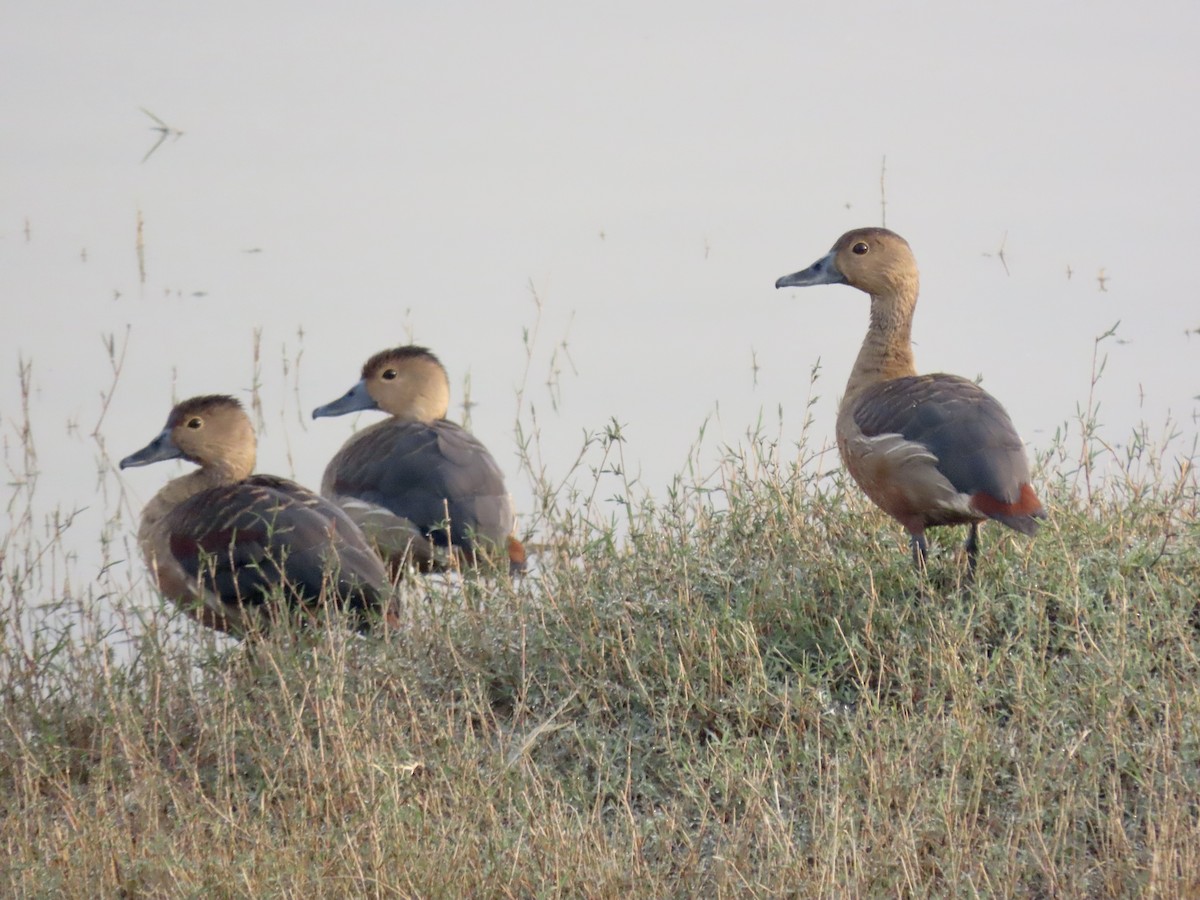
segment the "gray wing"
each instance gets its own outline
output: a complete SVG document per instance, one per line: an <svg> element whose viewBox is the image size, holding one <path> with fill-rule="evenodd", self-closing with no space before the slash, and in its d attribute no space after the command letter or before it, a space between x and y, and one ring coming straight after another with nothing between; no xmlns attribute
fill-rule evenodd
<svg viewBox="0 0 1200 900"><path fill-rule="evenodd" d="M446 523L449 518L449 542L470 550L473 535L502 548L514 524L514 515L501 470L484 445L466 430L445 419L431 423L397 422L354 438L332 460L324 480L336 495L354 497L382 507L413 523L430 540L443 548L447 543Z"/></svg>
<svg viewBox="0 0 1200 900"><path fill-rule="evenodd" d="M386 570L358 528L336 505L288 480L259 475L233 485L201 491L174 509L165 522L168 551L190 578L198 578L226 604L253 607L268 601L282 584L287 599L309 606L332 593L333 601L354 610L378 609L390 589Z"/></svg>
<svg viewBox="0 0 1200 900"><path fill-rule="evenodd" d="M1021 496L1021 487L1029 482L1030 474L1024 447L1008 415L999 402L975 383L956 375L936 374L898 378L867 388L859 398L854 413L855 424L869 437L887 433L899 433L907 440L923 444L937 459L937 468L959 492L971 495L981 492L1006 504L1016 503Z"/></svg>

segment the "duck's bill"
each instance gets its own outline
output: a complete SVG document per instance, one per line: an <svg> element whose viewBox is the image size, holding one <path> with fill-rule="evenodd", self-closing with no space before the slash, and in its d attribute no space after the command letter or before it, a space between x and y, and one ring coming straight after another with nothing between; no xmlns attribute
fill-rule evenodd
<svg viewBox="0 0 1200 900"><path fill-rule="evenodd" d="M347 393L337 400L314 409L312 414L313 418L338 416L357 411L378 409L377 403L369 394L365 381L360 380Z"/></svg>
<svg viewBox="0 0 1200 900"><path fill-rule="evenodd" d="M831 252L805 269L779 278L775 284L775 288L812 286L828 284L844 284L846 279L835 263L835 254Z"/></svg>
<svg viewBox="0 0 1200 900"><path fill-rule="evenodd" d="M161 461L183 457L182 453L171 438L170 429L164 429L157 437L142 449L120 460L119 467L123 469L130 467L142 466Z"/></svg>

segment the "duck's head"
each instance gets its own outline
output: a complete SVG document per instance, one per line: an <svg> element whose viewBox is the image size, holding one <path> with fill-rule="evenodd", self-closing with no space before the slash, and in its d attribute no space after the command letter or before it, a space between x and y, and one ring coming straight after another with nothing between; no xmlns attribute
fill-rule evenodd
<svg viewBox="0 0 1200 900"><path fill-rule="evenodd" d="M918 276L916 262L908 243L899 235L885 228L872 227L852 230L840 237L827 254L804 270L777 279L775 288L812 286L826 284L848 284L877 298L911 294L915 298Z"/></svg>
<svg viewBox="0 0 1200 900"><path fill-rule="evenodd" d="M313 418L341 415L360 410L379 409L397 418L416 421L432 421L445 417L449 407L450 387L446 371L435 355L426 348L409 345L382 351L371 357L363 366L361 379L343 397L313 410Z"/></svg>
<svg viewBox="0 0 1200 900"><path fill-rule="evenodd" d="M144 448L120 461L120 468L139 466L170 459L182 458L206 468L221 470L234 479L246 478L253 470L256 448L255 432L249 418L239 401L228 395L203 395L183 401L173 407L162 432Z"/></svg>

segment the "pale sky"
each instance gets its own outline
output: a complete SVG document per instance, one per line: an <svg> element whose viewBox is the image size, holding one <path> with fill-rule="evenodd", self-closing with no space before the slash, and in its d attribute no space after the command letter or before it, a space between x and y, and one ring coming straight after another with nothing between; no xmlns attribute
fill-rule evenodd
<svg viewBox="0 0 1200 900"><path fill-rule="evenodd" d="M42 511L98 504L95 424L109 377L104 336L129 334L127 360L101 432L114 459L143 446L161 427L173 398L218 391L248 396L254 329L262 329L262 384L267 420L258 466L313 486L353 423L307 420L310 410L347 390L366 356L414 337L444 359L459 401L465 376L472 380L472 427L497 455L520 507L530 496L517 471L512 429L536 291L544 309L529 380L550 472L566 471L585 431L623 423L626 461L660 495L710 415L704 454L712 462L763 415L785 443L799 439L812 366L821 361L814 439L832 435L834 409L866 326L867 298L844 286L775 292L774 279L812 263L849 227L881 224L880 165L886 155L886 224L910 240L923 272L915 332L918 368L983 377L1032 449L1043 448L1087 399L1094 338L1121 320L1098 391L1105 437L1116 445L1143 419L1157 435L1171 415L1192 445L1200 385L1200 280L1194 249L1200 234L1200 3L916 3L433 4L157 3L115 2L11 4L0 17L0 426L10 466L20 419L17 356L32 360ZM165 464L123 474L137 506L183 467ZM544 384L555 344L566 339L574 369L564 362L556 411ZM142 106L184 133L140 162L157 137ZM70 537L85 558L99 526L84 516ZM139 283L136 227L143 217L146 281Z"/></svg>

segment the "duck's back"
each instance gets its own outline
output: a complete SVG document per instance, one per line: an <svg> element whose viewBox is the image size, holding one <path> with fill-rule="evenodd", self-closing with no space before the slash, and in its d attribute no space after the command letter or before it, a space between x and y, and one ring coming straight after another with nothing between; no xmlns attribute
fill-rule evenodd
<svg viewBox="0 0 1200 900"><path fill-rule="evenodd" d="M514 511L499 467L482 442L456 424L443 419L428 423L391 420L379 423L354 436L332 459L322 481L322 494L351 509L346 500L358 500L412 523L418 533L440 547L446 547L449 519L449 542L470 552L476 537L502 549L514 525ZM370 534L367 521L359 521Z"/></svg>

